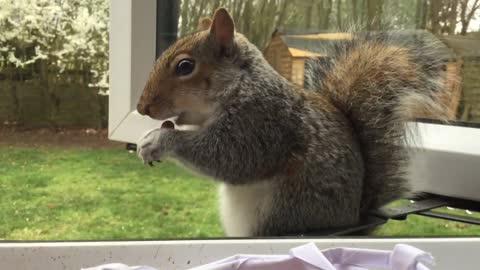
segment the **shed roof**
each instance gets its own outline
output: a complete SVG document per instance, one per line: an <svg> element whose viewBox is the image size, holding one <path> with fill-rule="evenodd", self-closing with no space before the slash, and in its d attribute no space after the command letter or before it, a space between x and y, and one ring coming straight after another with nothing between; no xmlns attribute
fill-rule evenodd
<svg viewBox="0 0 480 270"><path fill-rule="evenodd" d="M461 35L453 35L441 36L441 40L445 43L457 53L463 57L480 57L480 33L472 33L465 36Z"/></svg>
<svg viewBox="0 0 480 270"><path fill-rule="evenodd" d="M298 49L291 47L288 48L288 49L292 56L295 57L303 57L320 56L326 56L323 54L321 54L305 50Z"/></svg>
<svg viewBox="0 0 480 270"><path fill-rule="evenodd" d="M318 32L317 33L311 32L302 33L298 31L277 31L273 33L278 35L288 47L293 56L292 49L315 54L320 55L329 55L333 44L352 38L352 34L348 33ZM425 30L406 30L402 31L394 31L395 35L392 36L394 44L397 40L399 45L406 42L411 41L429 43L431 43L439 40L436 36ZM440 51L440 55L444 58L451 59L456 57L454 51L446 46L444 43L440 43L443 45L438 48ZM305 56L313 56L305 54Z"/></svg>

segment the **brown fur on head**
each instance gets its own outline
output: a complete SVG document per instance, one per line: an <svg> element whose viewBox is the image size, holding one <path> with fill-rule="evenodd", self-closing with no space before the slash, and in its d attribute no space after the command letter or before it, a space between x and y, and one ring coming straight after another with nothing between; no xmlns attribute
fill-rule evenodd
<svg viewBox="0 0 480 270"><path fill-rule="evenodd" d="M179 116L186 122L193 122L204 121L213 111L215 107L215 93L212 87L212 78L224 51L233 45L234 31L233 20L225 9L219 8L215 13L213 21L210 28L186 36L178 40L163 53L157 61L154 69L151 73L137 106L137 110L140 114L161 120L175 116ZM201 27L205 27L210 23L205 20ZM198 123L184 123L188 124L200 124Z"/></svg>

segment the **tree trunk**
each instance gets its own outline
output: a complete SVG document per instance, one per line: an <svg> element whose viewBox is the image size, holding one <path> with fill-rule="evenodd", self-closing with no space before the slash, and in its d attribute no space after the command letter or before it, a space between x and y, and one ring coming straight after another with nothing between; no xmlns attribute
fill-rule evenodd
<svg viewBox="0 0 480 270"><path fill-rule="evenodd" d="M288 0L282 0L284 1L280 4L279 5L278 17L277 18L276 25L279 26L284 24L285 17L287 13L288 5L291 2Z"/></svg>
<svg viewBox="0 0 480 270"><path fill-rule="evenodd" d="M381 27L381 20L382 10L383 0L367 0L367 29L370 30L379 30Z"/></svg>
<svg viewBox="0 0 480 270"><path fill-rule="evenodd" d="M361 24L364 28L366 26L367 22L367 0L361 0L362 2L361 9L360 7L361 13Z"/></svg>
<svg viewBox="0 0 480 270"><path fill-rule="evenodd" d="M417 0L416 4L415 23L416 29L423 29L422 27L422 23L424 20L423 15L424 17L424 11L425 3L428 1L424 0Z"/></svg>
<svg viewBox="0 0 480 270"><path fill-rule="evenodd" d="M275 20L264 20L264 24L263 25L261 39L259 45L260 50L263 50L266 44L268 39L271 35L273 31L276 26L275 24ZM268 1L268 7L266 11L266 18L274 18L277 11L276 1L271 0L273 1Z"/></svg>
<svg viewBox="0 0 480 270"><path fill-rule="evenodd" d="M461 35L465 35L468 27L468 25L466 21L467 8L468 0L461 0L460 9L460 18L462 27L461 28Z"/></svg>
<svg viewBox="0 0 480 270"><path fill-rule="evenodd" d="M242 30L244 34L248 37L250 37L253 35L250 33L251 29L251 22L253 18L252 13L252 0L246 0L244 11L243 15L242 13L243 23L243 28Z"/></svg>
<svg viewBox="0 0 480 270"><path fill-rule="evenodd" d="M351 0L352 10L352 18L354 23L357 24L358 22L358 0Z"/></svg>
<svg viewBox="0 0 480 270"><path fill-rule="evenodd" d="M455 34L455 30L457 21L458 1L459 0L450 0L449 3L448 25L448 34L451 35Z"/></svg>
<svg viewBox="0 0 480 270"><path fill-rule="evenodd" d="M427 0L423 0L422 18L421 24L420 27L422 29L426 29L428 13L429 4Z"/></svg>
<svg viewBox="0 0 480 270"><path fill-rule="evenodd" d="M12 116L14 117L7 119L10 121L17 122L17 124L22 124L23 121L20 109L20 103L15 83L13 83L14 81L14 71L13 67L8 67L6 68L5 68L7 76L7 81L11 83L8 87L8 89L12 98Z"/></svg>
<svg viewBox="0 0 480 270"><path fill-rule="evenodd" d="M246 1L238 1L234 3L234 9L230 11L233 17L233 19L237 21L237 22L241 21L239 19L242 13L244 6L244 5ZM245 20L250 18L244 18L242 15L242 20ZM208 1L203 1L206 2Z"/></svg>
<svg viewBox="0 0 480 270"><path fill-rule="evenodd" d="M430 31L434 34L439 34L440 32L440 19L439 15L442 5L443 5L442 0L432 0L430 3Z"/></svg>
<svg viewBox="0 0 480 270"><path fill-rule="evenodd" d="M260 45L262 38L262 26L263 20L258 20L256 17L254 21L254 26L252 29L252 33L250 39L251 42L256 45L260 48L261 44ZM268 1L264 0L259 3L258 1L255 1L256 5L254 10L257 11L253 13L257 16L265 14L266 6L267 6L267 2Z"/></svg>
<svg viewBox="0 0 480 270"><path fill-rule="evenodd" d="M327 0L326 2L326 6L324 6L325 2L323 0L320 4L319 2L320 7L319 10L319 16L318 14L319 20L319 27L322 29L329 29L330 17L332 10L333 0Z"/></svg>
<svg viewBox="0 0 480 270"><path fill-rule="evenodd" d="M305 29L311 29L312 23L312 18L313 8L314 2L311 0L305 4L305 22L304 20L305 26L304 24Z"/></svg>
<svg viewBox="0 0 480 270"><path fill-rule="evenodd" d="M185 35L187 31L189 18L189 0L182 0L181 7L181 18L180 35Z"/></svg>
<svg viewBox="0 0 480 270"><path fill-rule="evenodd" d="M328 29L330 27L330 23L331 19L330 18L332 13L333 7L333 0L327 0L328 6L328 7L326 11L325 21L325 29Z"/></svg>
<svg viewBox="0 0 480 270"><path fill-rule="evenodd" d="M203 16L206 9L206 5L208 4L208 1L200 1L200 5L195 2L195 6L198 6L198 8L194 8L193 10L195 10L195 13L190 15L191 18L189 27L188 31L192 31L195 29L197 29L198 25L199 19Z"/></svg>
<svg viewBox="0 0 480 270"><path fill-rule="evenodd" d="M337 25L339 29L342 29L342 25L341 12L341 8L342 0L336 0L337 2Z"/></svg>

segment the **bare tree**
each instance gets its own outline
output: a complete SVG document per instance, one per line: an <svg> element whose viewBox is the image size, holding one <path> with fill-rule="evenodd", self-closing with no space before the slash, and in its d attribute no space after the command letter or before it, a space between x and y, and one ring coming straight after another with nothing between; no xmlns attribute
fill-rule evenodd
<svg viewBox="0 0 480 270"><path fill-rule="evenodd" d="M476 12L480 6L480 1L478 0L472 0L474 1L468 0L460 0L460 21L462 26L461 31L461 35L466 35L468 28L468 27Z"/></svg>
<svg viewBox="0 0 480 270"><path fill-rule="evenodd" d="M353 22L357 24L358 22L358 0L351 0L352 10L352 16Z"/></svg>
<svg viewBox="0 0 480 270"><path fill-rule="evenodd" d="M381 25L381 19L383 3L383 0L367 0L367 29L370 30L376 30L380 29Z"/></svg>
<svg viewBox="0 0 480 270"><path fill-rule="evenodd" d="M243 14L243 18L247 18L243 20L242 21L242 31L245 33L250 33L251 31L252 20L251 19L253 16L253 5L252 0L246 0L245 3Z"/></svg>
<svg viewBox="0 0 480 270"><path fill-rule="evenodd" d="M447 10L448 18L448 22L447 26L446 31L448 34L455 34L456 24L457 24L458 10L458 5L459 1L457 0L450 0L452 1L448 1Z"/></svg>
<svg viewBox="0 0 480 270"><path fill-rule="evenodd" d="M306 29L310 29L312 25L312 16L313 12L314 0L308 0L305 6L305 27Z"/></svg>
<svg viewBox="0 0 480 270"><path fill-rule="evenodd" d="M331 11L332 13L333 0L326 0L317 2L317 7L318 5L317 12L318 23L317 26L321 29L328 29L329 27L330 19Z"/></svg>
<svg viewBox="0 0 480 270"><path fill-rule="evenodd" d="M442 0L438 1L441 4L436 8L438 8L438 26L437 30L442 34L454 34L456 26L457 20L457 12L458 0Z"/></svg>
<svg viewBox="0 0 480 270"><path fill-rule="evenodd" d="M181 24L179 28L180 30L180 35L184 35L187 31L189 14L188 15L189 7L189 0L182 0L180 6L181 11L180 14L180 20Z"/></svg>
<svg viewBox="0 0 480 270"><path fill-rule="evenodd" d="M287 13L289 5L290 2L291 4L291 1L287 0L280 0L278 6L278 16L276 20L276 25L280 26L281 25L284 23Z"/></svg>
<svg viewBox="0 0 480 270"><path fill-rule="evenodd" d="M341 29L342 27L342 15L341 17L342 13L341 14L342 6L342 0L335 0L337 1L336 5L337 3L336 9L337 7L337 11L336 15L338 28Z"/></svg>
<svg viewBox="0 0 480 270"><path fill-rule="evenodd" d="M425 29L426 27L427 18L428 12L428 1L426 0L417 0L416 7L415 19L415 23L416 29Z"/></svg>
<svg viewBox="0 0 480 270"><path fill-rule="evenodd" d="M440 22L440 12L443 4L443 0L434 0L430 1L430 8L429 27L428 27L430 31L434 34L439 34L440 32L441 27Z"/></svg>

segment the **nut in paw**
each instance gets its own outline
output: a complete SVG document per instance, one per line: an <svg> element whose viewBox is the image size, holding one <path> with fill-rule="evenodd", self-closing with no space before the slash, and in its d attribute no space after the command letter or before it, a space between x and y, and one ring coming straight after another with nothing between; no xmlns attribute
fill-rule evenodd
<svg viewBox="0 0 480 270"><path fill-rule="evenodd" d="M160 161L164 154L164 149L162 149L161 139L163 135L167 132L167 130L160 128L150 131L139 140L137 144L137 155L142 159L145 164L153 165L153 161Z"/></svg>

